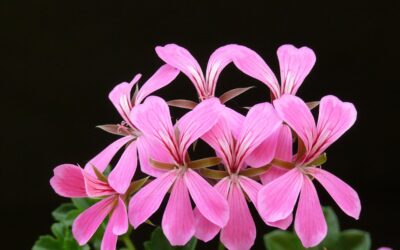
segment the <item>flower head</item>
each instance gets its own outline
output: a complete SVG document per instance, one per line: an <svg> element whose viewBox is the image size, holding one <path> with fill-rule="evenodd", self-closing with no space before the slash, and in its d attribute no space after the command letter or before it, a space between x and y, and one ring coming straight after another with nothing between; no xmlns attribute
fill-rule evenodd
<svg viewBox="0 0 400 250"><path fill-rule="evenodd" d="M186 49L174 44L156 47L157 54L166 64L160 67L139 90L138 84L141 74L136 75L132 81L118 84L109 94L109 98L122 118L122 123L98 126L103 130L121 136L88 162L83 169L70 163L57 166L50 182L55 192L64 197L84 197L95 198L100 200L78 216L72 226L73 235L80 245L86 244L104 220L109 217L101 245L101 250L115 250L119 236L127 232L130 221L135 229L149 219L159 208L165 196L170 193L162 220L162 230L172 245L184 245L194 236L204 241L209 241L219 233L221 241L228 249L235 250L251 249L256 236L256 228L246 198L253 204L266 224L286 230L293 221L293 208L297 204L294 228L305 247L312 247L320 243L327 233L327 227L313 180L319 181L343 211L351 217L358 219L361 208L358 193L347 184L321 167L325 160L325 151L354 124L357 116L354 106L333 96L325 96L320 102L306 103L295 95L316 61L315 53L307 47L297 48L291 45L282 45L277 52L280 69L280 82L258 53L244 46L231 44L219 48L210 56L205 74L196 60ZM217 81L223 69L232 62L244 73L265 83L270 89L273 103L260 103L253 106L245 116L223 104L250 88L239 88L228 91L219 97L215 97ZM162 98L149 95L173 81L180 72L184 73L192 82L198 94L199 103L180 99L165 102ZM215 150L217 157L192 160L188 148L200 138ZM156 178L142 188L148 177L138 186L132 181L139 158L141 172ZM168 105L189 109L189 111L173 125ZM110 174L106 177L103 173L122 146L124 151ZM314 120L311 109L320 104L318 122ZM217 180L215 186L211 185L205 178ZM298 144L297 152L293 153L295 138ZM207 168L218 165L219 170ZM125 207L129 201L129 213ZM193 211L192 200L196 206Z"/></svg>
<svg viewBox="0 0 400 250"><path fill-rule="evenodd" d="M205 217L220 227L226 226L229 215L228 206L225 199L206 181L195 171L190 168L190 160L186 152L192 143L213 127L219 119L221 106L218 100L214 98L203 101L179 120L175 126L172 125L167 103L159 97L149 97L143 104L134 109L131 115L132 120L143 133L148 143L146 149L148 165L163 166L155 171L157 178L140 190L131 200L129 206L129 216L131 224L136 228L150 217L159 207L168 190L172 187L171 194L162 219L162 226L164 233L172 245L185 245L194 234L194 217L189 196L193 199L199 210Z"/></svg>
<svg viewBox="0 0 400 250"><path fill-rule="evenodd" d="M356 119L356 110L352 104L344 102L333 96L327 96L321 99L318 123L316 124L308 107L300 98L289 95L285 95L273 102L278 113L283 119L297 134L299 141L299 149L293 160L293 169L272 181L262 188L258 195L258 207L263 220L270 223L290 217L297 199L300 193L295 222L295 229L305 247L310 247L319 244L327 233L327 228L316 190L312 182L314 178L319 181L345 213L352 217L358 219L361 207L358 195L349 185L330 173L320 168L317 159L325 150L353 125Z"/></svg>
<svg viewBox="0 0 400 250"><path fill-rule="evenodd" d="M231 123L226 119L221 118L217 124L207 133L201 138L216 150L217 155L221 158L228 175L217 183L215 187L228 201L230 212L230 217L227 225L221 229L221 242L230 249L249 249L254 243L256 235L256 228L246 201L246 194L255 205L258 191L261 189L262 185L254 180L246 176L246 162L251 154L258 145L274 134L279 127L282 121L276 113L271 104L265 103L255 105L250 109L247 115L240 123L240 129L236 136L233 132ZM219 232L220 228L212 223L199 213L196 213L196 236L200 239L207 241L211 239ZM272 159L273 155L269 155L268 158Z"/></svg>
<svg viewBox="0 0 400 250"><path fill-rule="evenodd" d="M105 231L101 245L101 250L115 250L117 242L118 236L127 232L128 228L128 219L126 206L125 204L127 196L116 191L109 185L105 176L101 176L102 180L79 167L72 164L64 164L54 168L54 175L50 181L52 187L59 195L72 198L91 197L101 198L101 200L81 213L73 222L72 231L74 237L80 245L85 245L90 239L107 216L110 218Z"/></svg>
<svg viewBox="0 0 400 250"><path fill-rule="evenodd" d="M175 44L166 44L168 45L156 47L156 51L159 57L166 63L180 70L191 80L197 91L200 101L215 96L216 83L221 72L228 64L232 62L232 55L236 45L227 45L219 48L210 56L205 75L204 75L202 70L196 59L192 56L188 50Z"/></svg>
<svg viewBox="0 0 400 250"><path fill-rule="evenodd" d="M112 133L124 136L111 144L89 161L85 166L85 170L93 174L93 165L102 172L109 164L115 155L123 146L128 145L118 162L115 166L115 170L109 175L109 184L116 190L123 193L129 186L137 167L137 155L136 151L143 152L144 143L143 139L139 139L141 133L131 120L130 115L131 111L147 97L151 93L167 85L176 77L179 72L174 68L168 65L164 65L155 72L153 76L149 78L147 82L131 97L132 88L137 84L141 76L140 74L136 75L130 83L124 82L117 85L109 94L109 98L125 122L121 125L108 125L100 126L100 128ZM142 165L142 171L146 173L146 165Z"/></svg>

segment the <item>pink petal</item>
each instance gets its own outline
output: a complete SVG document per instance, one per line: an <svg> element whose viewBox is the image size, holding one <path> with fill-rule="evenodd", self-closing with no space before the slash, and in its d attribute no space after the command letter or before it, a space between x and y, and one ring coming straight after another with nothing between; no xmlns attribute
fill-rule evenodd
<svg viewBox="0 0 400 250"><path fill-rule="evenodd" d="M84 169L89 173L94 174L93 167L93 166L97 168L99 171L103 172L107 167L116 153L127 143L133 139L133 137L129 136L125 136L115 141L111 144L108 146L86 164Z"/></svg>
<svg viewBox="0 0 400 250"><path fill-rule="evenodd" d="M276 146L277 146L275 153L275 158L285 161L290 162L292 162L293 158L293 140L292 133L290 127L284 124L282 124L281 128L280 126L279 137L278 142Z"/></svg>
<svg viewBox="0 0 400 250"><path fill-rule="evenodd" d="M240 185L243 190L247 195L254 205L256 208L257 204L257 196L259 191L263 186L259 183L247 177L243 176L239 176L239 181ZM292 215L289 215L289 217L285 219L274 222L269 222L266 224L286 230L290 225L292 221Z"/></svg>
<svg viewBox="0 0 400 250"><path fill-rule="evenodd" d="M267 184L278 178L288 172L288 170L284 168L273 166L271 166L264 174L260 176L261 181L263 184Z"/></svg>
<svg viewBox="0 0 400 250"><path fill-rule="evenodd" d="M252 217L245 198L243 193L238 184L232 183L230 191L228 196L228 200L230 211L230 215L228 223L221 231L221 241L228 249L233 250L237 250L250 249L254 243L256 236L256 228Z"/></svg>
<svg viewBox="0 0 400 250"><path fill-rule="evenodd" d="M205 82L202 70L199 65L195 58L192 56L188 50L175 44L168 44L164 46L157 46L156 51L157 55L166 63L176 68L186 75L192 82L198 92L200 97L207 97L207 91L205 86Z"/></svg>
<svg viewBox="0 0 400 250"><path fill-rule="evenodd" d="M105 218L111 211L115 203L115 196L112 196L98 202L89 208L87 209L76 218L72 226L72 232L74 237L81 246L86 244L90 239L96 231Z"/></svg>
<svg viewBox="0 0 400 250"><path fill-rule="evenodd" d="M216 124L206 133L201 138L208 144L217 152L217 156L221 158L224 163L227 167L235 166L234 158L236 158L232 156L233 151L234 139L237 139L242 129L243 122L245 117L239 113L225 106L221 105L222 109L221 113L222 115Z"/></svg>
<svg viewBox="0 0 400 250"><path fill-rule="evenodd" d="M173 154L178 154L174 151L176 151L175 144L176 144L174 131L172 126L170 113L168 105L161 97L151 96L146 99L144 103L135 107L132 111L130 117L133 122L140 131L148 137L156 139L159 143L159 147L165 148L165 150L169 151Z"/></svg>
<svg viewBox="0 0 400 250"><path fill-rule="evenodd" d="M107 196L111 195L116 194L115 190L106 182L100 180L96 177L85 171L83 171L84 178L86 191L88 195L88 197L98 197Z"/></svg>
<svg viewBox="0 0 400 250"><path fill-rule="evenodd" d="M278 129L282 122L276 113L272 105L268 103L262 103L254 106L250 109L244 121L243 125L242 130L237 141L236 149L237 155L237 166L241 166L241 163L245 161L248 156L252 152L265 140L270 136Z"/></svg>
<svg viewBox="0 0 400 250"><path fill-rule="evenodd" d="M301 85L307 75L308 75L315 63L316 59L315 53L309 48L305 47L297 48L292 45L283 45L278 48L277 53L279 61L281 78L281 88L282 94L291 94L295 95L298 89Z"/></svg>
<svg viewBox="0 0 400 250"><path fill-rule="evenodd" d="M117 164L108 176L108 180L111 187L120 194L124 194L127 189L128 188L135 173L137 165L137 154L136 141L132 141L125 150Z"/></svg>
<svg viewBox="0 0 400 250"><path fill-rule="evenodd" d="M232 131L227 119L221 117L215 125L206 133L202 137L203 140L217 152L217 156L221 158L223 163L228 167L234 165L234 158L231 153L233 152L232 148L234 144L234 139L232 135Z"/></svg>
<svg viewBox="0 0 400 250"><path fill-rule="evenodd" d="M271 162L274 158L277 145L278 142L279 130L276 130L273 134L266 139L257 147L250 153L246 159L246 162L249 166L254 167L261 167L266 165Z"/></svg>
<svg viewBox="0 0 400 250"><path fill-rule="evenodd" d="M236 138L237 139L238 138L244 122L245 116L244 116L238 112L228 107L224 106L223 105L222 112L222 116L227 122L227 124L229 124L230 129L235 139Z"/></svg>
<svg viewBox="0 0 400 250"><path fill-rule="evenodd" d="M131 91L134 85L138 82L141 77L142 76L138 73L130 83L124 82L115 86L113 90L109 93L109 98L117 110L125 121L132 127L133 127L133 125L129 118L129 115L133 105L131 102Z"/></svg>
<svg viewBox="0 0 400 250"><path fill-rule="evenodd" d="M312 182L308 177L304 175L303 178L303 184L296 213L295 226L295 230L301 241L304 247L313 247L319 244L325 237L327 233L327 226L321 206L318 197L316 190Z"/></svg>
<svg viewBox="0 0 400 250"><path fill-rule="evenodd" d="M279 136L276 147L275 156L274 158L285 161L290 162L292 162L293 154L292 150L293 144L292 134L290 129L287 125L283 124L280 129L279 132ZM263 184L266 184L286 173L289 170L276 166L272 166L266 173L260 176L260 178Z"/></svg>
<svg viewBox="0 0 400 250"><path fill-rule="evenodd" d="M313 148L312 153L309 157L309 161L311 161L325 151L327 147L337 140L341 136L355 123L357 115L357 111L352 103L343 102L334 96L326 96L321 99L320 103L318 123L317 124L318 138Z"/></svg>
<svg viewBox="0 0 400 250"><path fill-rule="evenodd" d="M113 234L112 229L112 223L111 225L110 222L107 225L105 232L102 239L101 246L101 250L116 250L117 245L118 237L117 235Z"/></svg>
<svg viewBox="0 0 400 250"><path fill-rule="evenodd" d="M195 208L193 214L194 214L195 222L195 237L198 239L202 240L203 242L207 242L211 240L218 234L221 229L220 227L214 224L208 220L201 214L197 208Z"/></svg>
<svg viewBox="0 0 400 250"><path fill-rule="evenodd" d="M278 221L287 218L292 212L301 188L303 181L303 175L298 168L294 168L285 174L266 185L259 191L258 196L258 201L257 205L259 213L263 220L267 223Z"/></svg>
<svg viewBox="0 0 400 250"><path fill-rule="evenodd" d="M189 191L192 198L200 212L204 216L213 223L220 227L224 227L228 221L229 215L229 210L228 205L225 198L217 191L206 181L198 174L194 170L189 169L185 172L184 179Z"/></svg>
<svg viewBox="0 0 400 250"><path fill-rule="evenodd" d="M159 207L164 197L174 182L176 178L176 171L169 171L154 180L139 190L131 199L129 205L129 218L130 222L135 229L149 218Z"/></svg>
<svg viewBox="0 0 400 250"><path fill-rule="evenodd" d="M289 95L284 95L278 99L274 101L274 105L276 110L281 117L296 133L304 143L307 152L310 152L311 149L317 134L315 122L313 117L307 105L299 98L295 96Z"/></svg>
<svg viewBox="0 0 400 250"><path fill-rule="evenodd" d="M240 49L240 53L235 53L234 63L239 70L248 75L262 82L268 86L272 94L276 97L280 97L280 87L278 82L274 74L264 60L254 51L246 47L242 46L238 46Z"/></svg>
<svg viewBox="0 0 400 250"><path fill-rule="evenodd" d="M179 70L169 65L162 65L153 75L153 76L148 79L139 90L135 100L135 105L139 104L149 95L157 90L161 89L167 85L176 78L179 73Z"/></svg>
<svg viewBox="0 0 400 250"><path fill-rule="evenodd" d="M342 210L348 215L358 220L361 210L361 203L358 195L356 191L343 181L337 177L330 173L322 169L318 168L313 168L312 174L322 185L328 192Z"/></svg>
<svg viewBox="0 0 400 250"><path fill-rule="evenodd" d="M102 239L101 246L101 250L116 250L118 238L119 237L112 232L113 225L110 220L107 225Z"/></svg>
<svg viewBox="0 0 400 250"><path fill-rule="evenodd" d="M121 198L122 197L118 197L118 202L108 222L102 241L101 246L101 250L116 250L118 235L121 235L127 232L128 228L128 222L127 213L126 209L125 204Z"/></svg>
<svg viewBox="0 0 400 250"><path fill-rule="evenodd" d="M195 223L195 227L196 229L195 234L196 238L197 238L205 242L207 242L214 238L217 235L221 228L208 220L201 214L197 208L194 209ZM231 183L229 177L226 177L222 179L213 187L225 198L227 198L230 186Z"/></svg>
<svg viewBox="0 0 400 250"><path fill-rule="evenodd" d="M56 193L64 197L74 198L79 197L87 197L86 189L85 188L85 184L81 168L72 164L63 164L58 166L54 170L54 176L50 179L50 184Z"/></svg>
<svg viewBox="0 0 400 250"><path fill-rule="evenodd" d="M160 162L169 163L173 163L172 157L169 152L159 145L158 141L145 136L146 135L141 135L136 141L139 158L141 171L144 173L154 177L157 177L165 173L167 171L160 169L156 168L151 165L149 160L152 159Z"/></svg>
<svg viewBox="0 0 400 250"><path fill-rule="evenodd" d="M195 231L194 222L194 217L191 204L188 190L182 177L178 177L176 180L171 193L166 209L165 209L162 221L162 228L164 233L166 237L173 246L180 245L185 245L193 236Z"/></svg>
<svg viewBox="0 0 400 250"><path fill-rule="evenodd" d="M112 230L113 234L117 235L121 235L125 234L128 230L129 225L128 224L128 220L127 209L125 205L125 203L119 195L118 200L118 202L112 213L110 221L111 219L113 222L113 228Z"/></svg>
<svg viewBox="0 0 400 250"><path fill-rule="evenodd" d="M212 96L216 95L215 94L216 83L221 72L228 64L232 62L232 58L235 53L236 49L237 46L233 44L229 44L221 47L214 51L212 55L210 56L207 67L206 74L207 92Z"/></svg>
<svg viewBox="0 0 400 250"><path fill-rule="evenodd" d="M281 220L276 221L272 222L266 222L266 224L272 227L274 227L278 228L282 230L287 230L288 228L291 224L293 220L293 216L292 212L289 216Z"/></svg>
<svg viewBox="0 0 400 250"><path fill-rule="evenodd" d="M259 190L263 187L260 183L245 176L239 176L239 181L240 185L243 190L247 195L251 201L254 205L255 206L257 206L257 197Z"/></svg>
<svg viewBox="0 0 400 250"><path fill-rule="evenodd" d="M183 159L189 146L196 140L202 136L207 132L218 122L221 112L222 106L218 98L211 98L203 101L199 104L191 111L187 113L178 121L177 125L179 129L180 134L179 139L179 144L180 151L183 155L182 154Z"/></svg>

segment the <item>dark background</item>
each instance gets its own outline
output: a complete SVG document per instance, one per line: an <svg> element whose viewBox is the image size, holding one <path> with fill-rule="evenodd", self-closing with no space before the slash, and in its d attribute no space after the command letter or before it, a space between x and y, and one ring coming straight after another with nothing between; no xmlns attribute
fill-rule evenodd
<svg viewBox="0 0 400 250"><path fill-rule="evenodd" d="M307 101L319 100L325 94L333 94L356 105L359 113L356 125L328 150L329 160L324 167L349 183L359 192L363 207L360 220L356 221L344 215L322 188L318 187L322 203L333 206L339 215L343 228L360 228L371 232L374 248L385 245L395 248L400 247L399 178L398 152L399 132L396 120L399 114L398 105L399 66L395 38L400 26L395 17L400 10L390 2L370 3L363 1L342 4L336 3L257 2L243 1L238 5L233 2L167 1L163 3L150 2L146 4L132 1L128 4L117 1L54 1L49 0L20 2L3 0L0 4L1 20L1 117L1 211L2 249L30 249L38 235L49 233L52 220L50 212L66 199L57 196L48 185L55 165L66 162L83 164L115 138L94 128L99 124L120 122L120 118L106 96L116 83L130 80L137 73L143 73L142 84L162 63L153 50L155 46L173 42L188 48L205 68L209 56L217 47L230 43L243 44L259 52L277 74L279 70L275 53L279 45L286 43L311 47L317 54L317 64L300 89L299 95ZM231 65L222 73L217 89L218 95L233 87L255 85L256 88L229 103L232 107L249 106L268 99L267 87L239 72ZM187 78L181 74L174 83L156 93L167 99L179 97L196 98L195 90ZM255 214L258 226L258 235L254 249L261 249L263 234L271 229L260 223L260 218ZM151 227L146 225L133 234L136 241L148 239Z"/></svg>

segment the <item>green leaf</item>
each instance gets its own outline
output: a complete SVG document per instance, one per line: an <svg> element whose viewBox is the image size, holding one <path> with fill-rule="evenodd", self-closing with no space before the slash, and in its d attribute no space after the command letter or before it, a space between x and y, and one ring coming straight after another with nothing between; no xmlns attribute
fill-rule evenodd
<svg viewBox="0 0 400 250"><path fill-rule="evenodd" d="M92 237L90 241L91 243L94 247L94 249L100 249L101 245L101 242L105 231L106 225L108 223L103 222L99 227L95 233Z"/></svg>
<svg viewBox="0 0 400 250"><path fill-rule="evenodd" d="M69 228L65 231L65 235L63 245L63 249L74 250L90 250L90 247L87 245L81 247L73 237L72 235L71 228Z"/></svg>
<svg viewBox="0 0 400 250"><path fill-rule="evenodd" d="M197 243L197 239L193 238L184 246L179 247L175 247L171 246L166 238L163 233L161 228L157 227L153 232L149 241L144 242L144 249L147 250L172 250L176 249L183 250L195 250Z"/></svg>
<svg viewBox="0 0 400 250"><path fill-rule="evenodd" d="M88 245L80 246L73 237L72 233L71 226L76 217L84 210L96 202L96 200L83 198L81 199L72 199L72 203L66 203L62 204L52 212L52 215L57 222L51 226L51 231L54 236L49 235L41 236L39 238L34 245L33 250L45 250L49 249L54 250L90 250L90 247ZM96 243L97 239L96 237L92 237L91 243ZM98 231L102 231L104 234L103 224Z"/></svg>
<svg viewBox="0 0 400 250"><path fill-rule="evenodd" d="M91 199L85 198L73 198L71 199L73 203L76 207L77 208L82 211L85 210L95 203L95 201Z"/></svg>
<svg viewBox="0 0 400 250"><path fill-rule="evenodd" d="M51 226L51 230L54 236L58 239L63 239L64 237L65 232L66 228L66 226L62 223L55 223Z"/></svg>
<svg viewBox="0 0 400 250"><path fill-rule="evenodd" d="M87 245L80 247L72 235L71 228L63 223L59 222L61 223L56 223L51 226L51 230L55 237L48 235L40 237L33 248L33 250L42 250L46 249L51 250L90 250L90 247Z"/></svg>
<svg viewBox="0 0 400 250"><path fill-rule="evenodd" d="M60 222L64 221L66 217L69 212L75 209L75 208L74 204L70 203L66 203L62 204L52 212L52 216L53 216L55 220Z"/></svg>
<svg viewBox="0 0 400 250"><path fill-rule="evenodd" d="M296 235L290 232L279 230L274 230L264 236L264 241L265 245L268 250L304 250L307 249L303 247L300 241ZM314 248L306 248L309 250L318 250L321 248L317 247L312 247Z"/></svg>
<svg viewBox="0 0 400 250"><path fill-rule="evenodd" d="M327 235L323 241L320 245L325 247L328 249L330 249L334 247L339 239L340 233L340 227L338 219L334 211L331 207L324 207L323 210L325 218L327 223L328 229Z"/></svg>
<svg viewBox="0 0 400 250"><path fill-rule="evenodd" d="M340 227L337 215L331 207L328 206L323 208L324 215L327 223L328 227L329 234L339 234L340 232Z"/></svg>
<svg viewBox="0 0 400 250"><path fill-rule="evenodd" d="M369 250L371 247L371 241L369 233L364 231L353 229L349 229L351 230L346 230L341 233L338 243L337 247L333 249L335 249L340 250L338 249L355 250Z"/></svg>
<svg viewBox="0 0 400 250"><path fill-rule="evenodd" d="M368 233L360 230L353 229L340 232L340 227L338 219L332 208L328 207L323 208L325 218L328 226L328 232L326 238L317 246L313 248L307 248L307 249L320 250L369 250L371 246L371 240ZM276 230L265 235L264 238L265 245L268 250L284 250L288 249L293 250L302 250L306 249L302 246L301 242L295 234L287 231Z"/></svg>
<svg viewBox="0 0 400 250"><path fill-rule="evenodd" d="M146 241L145 243L144 241L144 249L147 250L152 250L152 248L153 250L152 245L150 241Z"/></svg>
<svg viewBox="0 0 400 250"><path fill-rule="evenodd" d="M46 236L40 236L38 240L36 241L34 246L33 246L32 250L55 250L62 249L62 247L60 243L53 237L49 235L44 235Z"/></svg>
<svg viewBox="0 0 400 250"><path fill-rule="evenodd" d="M73 210L67 213L67 214L63 222L68 226L70 226L74 223L73 222L76 218L82 211L81 211L77 209L76 209L74 210Z"/></svg>

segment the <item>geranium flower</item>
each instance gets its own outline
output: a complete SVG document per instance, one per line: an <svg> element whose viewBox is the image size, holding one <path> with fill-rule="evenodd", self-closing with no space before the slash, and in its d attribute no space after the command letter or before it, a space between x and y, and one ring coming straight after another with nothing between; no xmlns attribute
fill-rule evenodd
<svg viewBox="0 0 400 250"><path fill-rule="evenodd" d="M122 125L104 125L99 127L111 133L119 135L123 137L115 141L88 162L85 167L85 170L93 174L93 165L102 172L109 164L115 155L124 145L128 145L121 157L108 178L110 186L119 192L124 193L129 186L136 169L137 163L137 152L145 152L142 150L144 142L140 137L141 133L129 117L132 109L143 101L151 93L169 84L180 72L169 65L162 65L157 71L134 95L132 99L131 94L131 90L137 83L142 75L137 74L130 83L124 82L115 86L113 90L109 93L109 98L117 110L120 114L124 121ZM153 169L146 164L141 164L141 168L144 173L152 174ZM142 156L142 158L147 156Z"/></svg>
<svg viewBox="0 0 400 250"><path fill-rule="evenodd" d="M344 102L333 96L325 96L320 102L319 118L316 124L310 111L306 104L297 96L285 95L274 101L274 105L279 115L297 134L299 141L299 149L293 161L292 169L283 175L270 182L261 189L258 195L258 206L260 214L264 221L268 223L281 220L291 216L297 199L300 193L295 222L295 230L305 247L311 247L320 243L327 234L327 226L318 197L316 190L312 182L313 178L321 183L342 210L351 217L358 219L361 208L360 200L355 190L334 175L318 167L321 163L320 159L325 150L352 126L356 119L356 111L353 104Z"/></svg>
<svg viewBox="0 0 400 250"><path fill-rule="evenodd" d="M191 55L189 51L182 47L175 44L166 44L168 45L156 47L156 51L159 57L166 63L180 70L191 80L197 91L200 101L215 96L216 83L221 72L228 64L232 62L232 56L231 52L235 45L227 45L219 48L211 55L207 67L206 74L204 75L202 70L196 59Z"/></svg>
<svg viewBox="0 0 400 250"><path fill-rule="evenodd" d="M109 219L101 244L101 250L115 250L117 242L118 236L127 232L128 228L128 219L126 205L125 205L130 194L119 193L108 184L107 178L97 170L94 170L98 176L94 176L78 166L71 164L62 164L54 169L54 176L51 178L50 183L56 193L63 197L76 198L88 197L93 198L100 198L101 200L84 211L74 221L72 227L72 232L74 237L81 246L85 245L91 238L108 215Z"/></svg>
<svg viewBox="0 0 400 250"><path fill-rule="evenodd" d="M313 51L309 48L305 47L297 48L292 45L287 44L279 47L277 51L277 55L279 60L280 70L280 84L273 72L262 58L254 51L244 46L238 45L236 51L233 61L237 68L246 74L261 81L268 86L271 92L272 100L276 99L285 94L295 95L306 77L311 70L316 61L316 57ZM271 139L262 143L254 152L248 164L254 167L264 166L270 159L264 157L266 152L279 150L275 156L277 159L287 160L287 143L290 136L290 129L282 127L275 136L275 140ZM270 181L284 173L286 169L283 169L278 166L273 166L261 178L262 182ZM311 109L318 105L318 102L311 102L307 104ZM290 143L290 153L292 146Z"/></svg>
<svg viewBox="0 0 400 250"><path fill-rule="evenodd" d="M185 74L191 81L197 90L198 96L200 102L209 98L214 98L218 78L224 68L231 63L234 56L237 52L237 44L229 44L221 47L214 51L210 57L207 65L206 74L204 75L200 65L187 49L175 44L166 44L168 45L156 47L156 51L159 57L166 63L176 68ZM251 87L246 88L238 88L228 91L219 97L221 108L220 108L222 115L226 119L234 126L234 133L237 133L242 115L236 111L224 105L228 101L250 89ZM198 104L195 102L182 99L168 101L168 105L188 109L192 109Z"/></svg>
<svg viewBox="0 0 400 250"><path fill-rule="evenodd" d="M241 124L241 129L236 137L232 132L231 125L226 120L221 118L217 124L207 133L202 137L206 142L216 150L217 154L221 158L226 171L226 176L217 183L215 187L228 201L230 212L230 217L227 225L221 229L221 242L229 249L249 249L254 243L256 236L256 228L246 201L245 195L247 195L252 202L256 204L257 193L261 189L262 185L246 175L254 169L246 169L246 160L255 148L262 142L274 134L279 127L282 121L276 113L271 104L267 103L258 104L251 108ZM220 231L220 227L215 225L195 210L196 218L196 237L204 241L210 241ZM207 172L215 172L215 170L208 170ZM279 226L283 221L275 224ZM272 159L273 155L268 156Z"/></svg>
<svg viewBox="0 0 400 250"><path fill-rule="evenodd" d="M220 227L226 226L229 216L229 211L227 203L223 196L219 193L195 171L191 169L187 151L190 145L215 125L218 121L221 113L220 108L220 102L215 98L208 99L202 102L181 118L175 126L172 125L168 105L164 100L158 97L153 96L147 98L144 104L138 106L131 112L131 119L146 138L148 161L154 165L160 168L157 173L157 178L137 192L132 198L129 205L129 216L131 224L136 228L145 221L158 209L168 190L172 187L171 194L162 219L162 230L172 245L184 245L193 237L195 230L193 213L189 196L193 199L201 214Z"/></svg>

